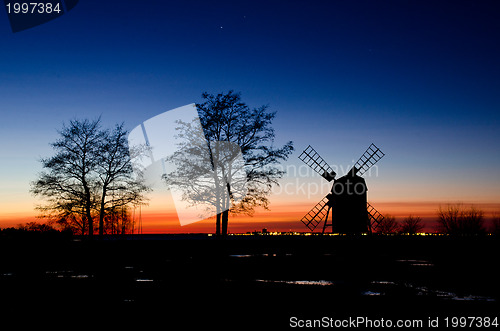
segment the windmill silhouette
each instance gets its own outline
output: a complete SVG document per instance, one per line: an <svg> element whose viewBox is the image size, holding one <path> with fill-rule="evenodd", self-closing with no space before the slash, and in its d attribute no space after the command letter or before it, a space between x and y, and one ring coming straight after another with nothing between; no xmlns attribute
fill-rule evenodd
<svg viewBox="0 0 500 331"><path fill-rule="evenodd" d="M300 154L299 159L305 163L327 180L333 183L330 193L326 196L309 211L301 220L312 232L323 220L323 234L328 226L332 228L332 233L351 234L358 234L370 232L378 226L384 217L371 205L367 201L367 188L365 180L361 176L367 171L385 155L380 149L372 143L351 169L341 178L335 180L336 174L333 170L310 145ZM332 217L329 223L329 216Z"/></svg>

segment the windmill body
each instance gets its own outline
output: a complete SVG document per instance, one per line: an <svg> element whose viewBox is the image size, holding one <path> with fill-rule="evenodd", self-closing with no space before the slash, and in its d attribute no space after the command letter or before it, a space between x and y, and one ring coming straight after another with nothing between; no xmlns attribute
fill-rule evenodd
<svg viewBox="0 0 500 331"><path fill-rule="evenodd" d="M370 146L347 174L335 180L336 174L311 146L308 146L299 157L299 158L328 181L333 181L331 192L324 198L300 220L312 231L322 222L324 222L323 229L324 234L327 228L331 227L332 233L347 234L359 234L371 232L380 222L384 217L370 205L367 200L367 192L368 190L365 179L361 176L385 155L373 143Z"/></svg>
<svg viewBox="0 0 500 331"><path fill-rule="evenodd" d="M333 231L335 233L353 234L360 233L364 233L369 232L367 206L367 188L365 179L355 174L351 171L346 175L340 178L333 183L331 196L332 200L331 207Z"/></svg>

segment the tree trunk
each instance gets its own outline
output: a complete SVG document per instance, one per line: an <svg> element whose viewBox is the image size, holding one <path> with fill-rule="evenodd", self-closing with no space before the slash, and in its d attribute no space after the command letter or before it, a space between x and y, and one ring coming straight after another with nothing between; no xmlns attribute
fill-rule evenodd
<svg viewBox="0 0 500 331"><path fill-rule="evenodd" d="M85 214L88 222L89 230L89 237L93 237L93 221L91 213L91 207L92 203L91 198L91 193L84 175L82 177L82 184L84 189L85 195Z"/></svg>
<svg viewBox="0 0 500 331"><path fill-rule="evenodd" d="M85 217L86 216L82 215L82 220L81 231L81 235L84 236L85 234Z"/></svg>
<svg viewBox="0 0 500 331"><path fill-rule="evenodd" d="M93 221L91 213L91 207L90 198L90 194L86 203L86 216L88 223L89 231L88 233L91 238L93 235Z"/></svg>
<svg viewBox="0 0 500 331"><path fill-rule="evenodd" d="M230 186L229 181L226 177L225 182L227 183L226 186L228 197L224 199L224 210L222 214L222 236L227 236L228 232L228 218L229 210L231 202L230 201L232 197L231 187Z"/></svg>
<svg viewBox="0 0 500 331"><path fill-rule="evenodd" d="M222 236L227 236L228 232L228 215L229 211L227 210L225 210L222 214Z"/></svg>
<svg viewBox="0 0 500 331"><path fill-rule="evenodd" d="M216 205L215 205L217 213L216 218L216 233L215 233L217 237L221 235L221 211L220 213L221 207L220 203L220 198L217 188L216 191ZM218 181L215 175L215 181L216 185L218 185Z"/></svg>
<svg viewBox="0 0 500 331"><path fill-rule="evenodd" d="M93 235L93 220L90 214L90 212L87 213L87 217L89 228L88 234L91 238Z"/></svg>
<svg viewBox="0 0 500 331"><path fill-rule="evenodd" d="M221 213L218 213L216 216L216 236L220 236L221 234Z"/></svg>
<svg viewBox="0 0 500 331"><path fill-rule="evenodd" d="M99 217L99 237L101 238L103 237L104 229L104 224L105 208L106 190L104 187L101 199Z"/></svg>

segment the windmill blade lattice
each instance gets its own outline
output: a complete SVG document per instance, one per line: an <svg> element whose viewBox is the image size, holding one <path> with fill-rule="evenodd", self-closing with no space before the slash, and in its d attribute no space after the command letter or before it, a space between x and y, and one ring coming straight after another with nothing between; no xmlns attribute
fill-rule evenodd
<svg viewBox="0 0 500 331"><path fill-rule="evenodd" d="M384 216L380 213L369 203L367 203L367 208L369 220L369 224L371 229L373 230L377 228L382 220L384 219Z"/></svg>
<svg viewBox="0 0 500 331"><path fill-rule="evenodd" d="M357 175L361 176L367 171L385 155L381 150L372 143L356 163L354 167L355 167Z"/></svg>
<svg viewBox="0 0 500 331"><path fill-rule="evenodd" d="M328 208L327 205L329 201L330 200L326 197L325 197L308 212L301 220L311 231L314 231L318 224L325 219L328 212Z"/></svg>
<svg viewBox="0 0 500 331"><path fill-rule="evenodd" d="M299 159L309 166L315 171L323 177L329 181L333 180L337 174L333 170L321 156L309 145L304 151L300 154Z"/></svg>

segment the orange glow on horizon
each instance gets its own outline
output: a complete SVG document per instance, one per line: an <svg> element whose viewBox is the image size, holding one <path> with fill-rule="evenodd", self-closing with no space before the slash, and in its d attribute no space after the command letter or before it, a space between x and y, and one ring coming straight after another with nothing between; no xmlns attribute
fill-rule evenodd
<svg viewBox="0 0 500 331"><path fill-rule="evenodd" d="M308 203L297 203L292 205L280 204L272 204L269 211L259 209L253 216L241 215L230 215L228 228L230 232L235 233L259 231L266 227L269 231L276 231L280 232L287 231L307 232L308 230L299 220L315 205ZM434 229L437 212L440 206L445 206L453 202L373 202L373 204L379 212L385 215L389 214L395 217L397 221L401 221L406 217L411 215L421 217L425 226L424 230L432 232ZM143 220L143 233L211 233L215 231L215 217L185 226L180 226L175 214L170 212L169 216L158 213L151 213L143 212L142 216ZM464 203L465 206L473 205L477 208L483 210L487 219L494 213L500 210L500 204L490 203Z"/></svg>
<svg viewBox="0 0 500 331"><path fill-rule="evenodd" d="M269 210L258 209L253 216L241 215L230 215L228 228L230 233L240 233L260 231L265 227L269 231L287 232L286 231L308 232L307 228L299 220L316 204L308 202L297 203L294 201L289 204L281 200L280 203L272 203ZM163 212L156 208L143 207L141 212L137 209L131 215L136 225L135 234L141 218L142 222L142 233L211 233L215 232L215 217L184 226L180 225L175 210L167 209ZM425 225L425 231L433 231L438 210L440 206L445 206L452 202L396 202L370 201L378 211L385 215L389 214L395 217L397 221L401 221L406 217L410 215L421 217ZM44 223L44 219L37 218L35 212L30 213L5 213L0 216L0 228L14 227L20 224L34 221ZM500 212L500 204L492 203L464 203L464 206L473 205L477 208L484 211L486 220L494 214Z"/></svg>

